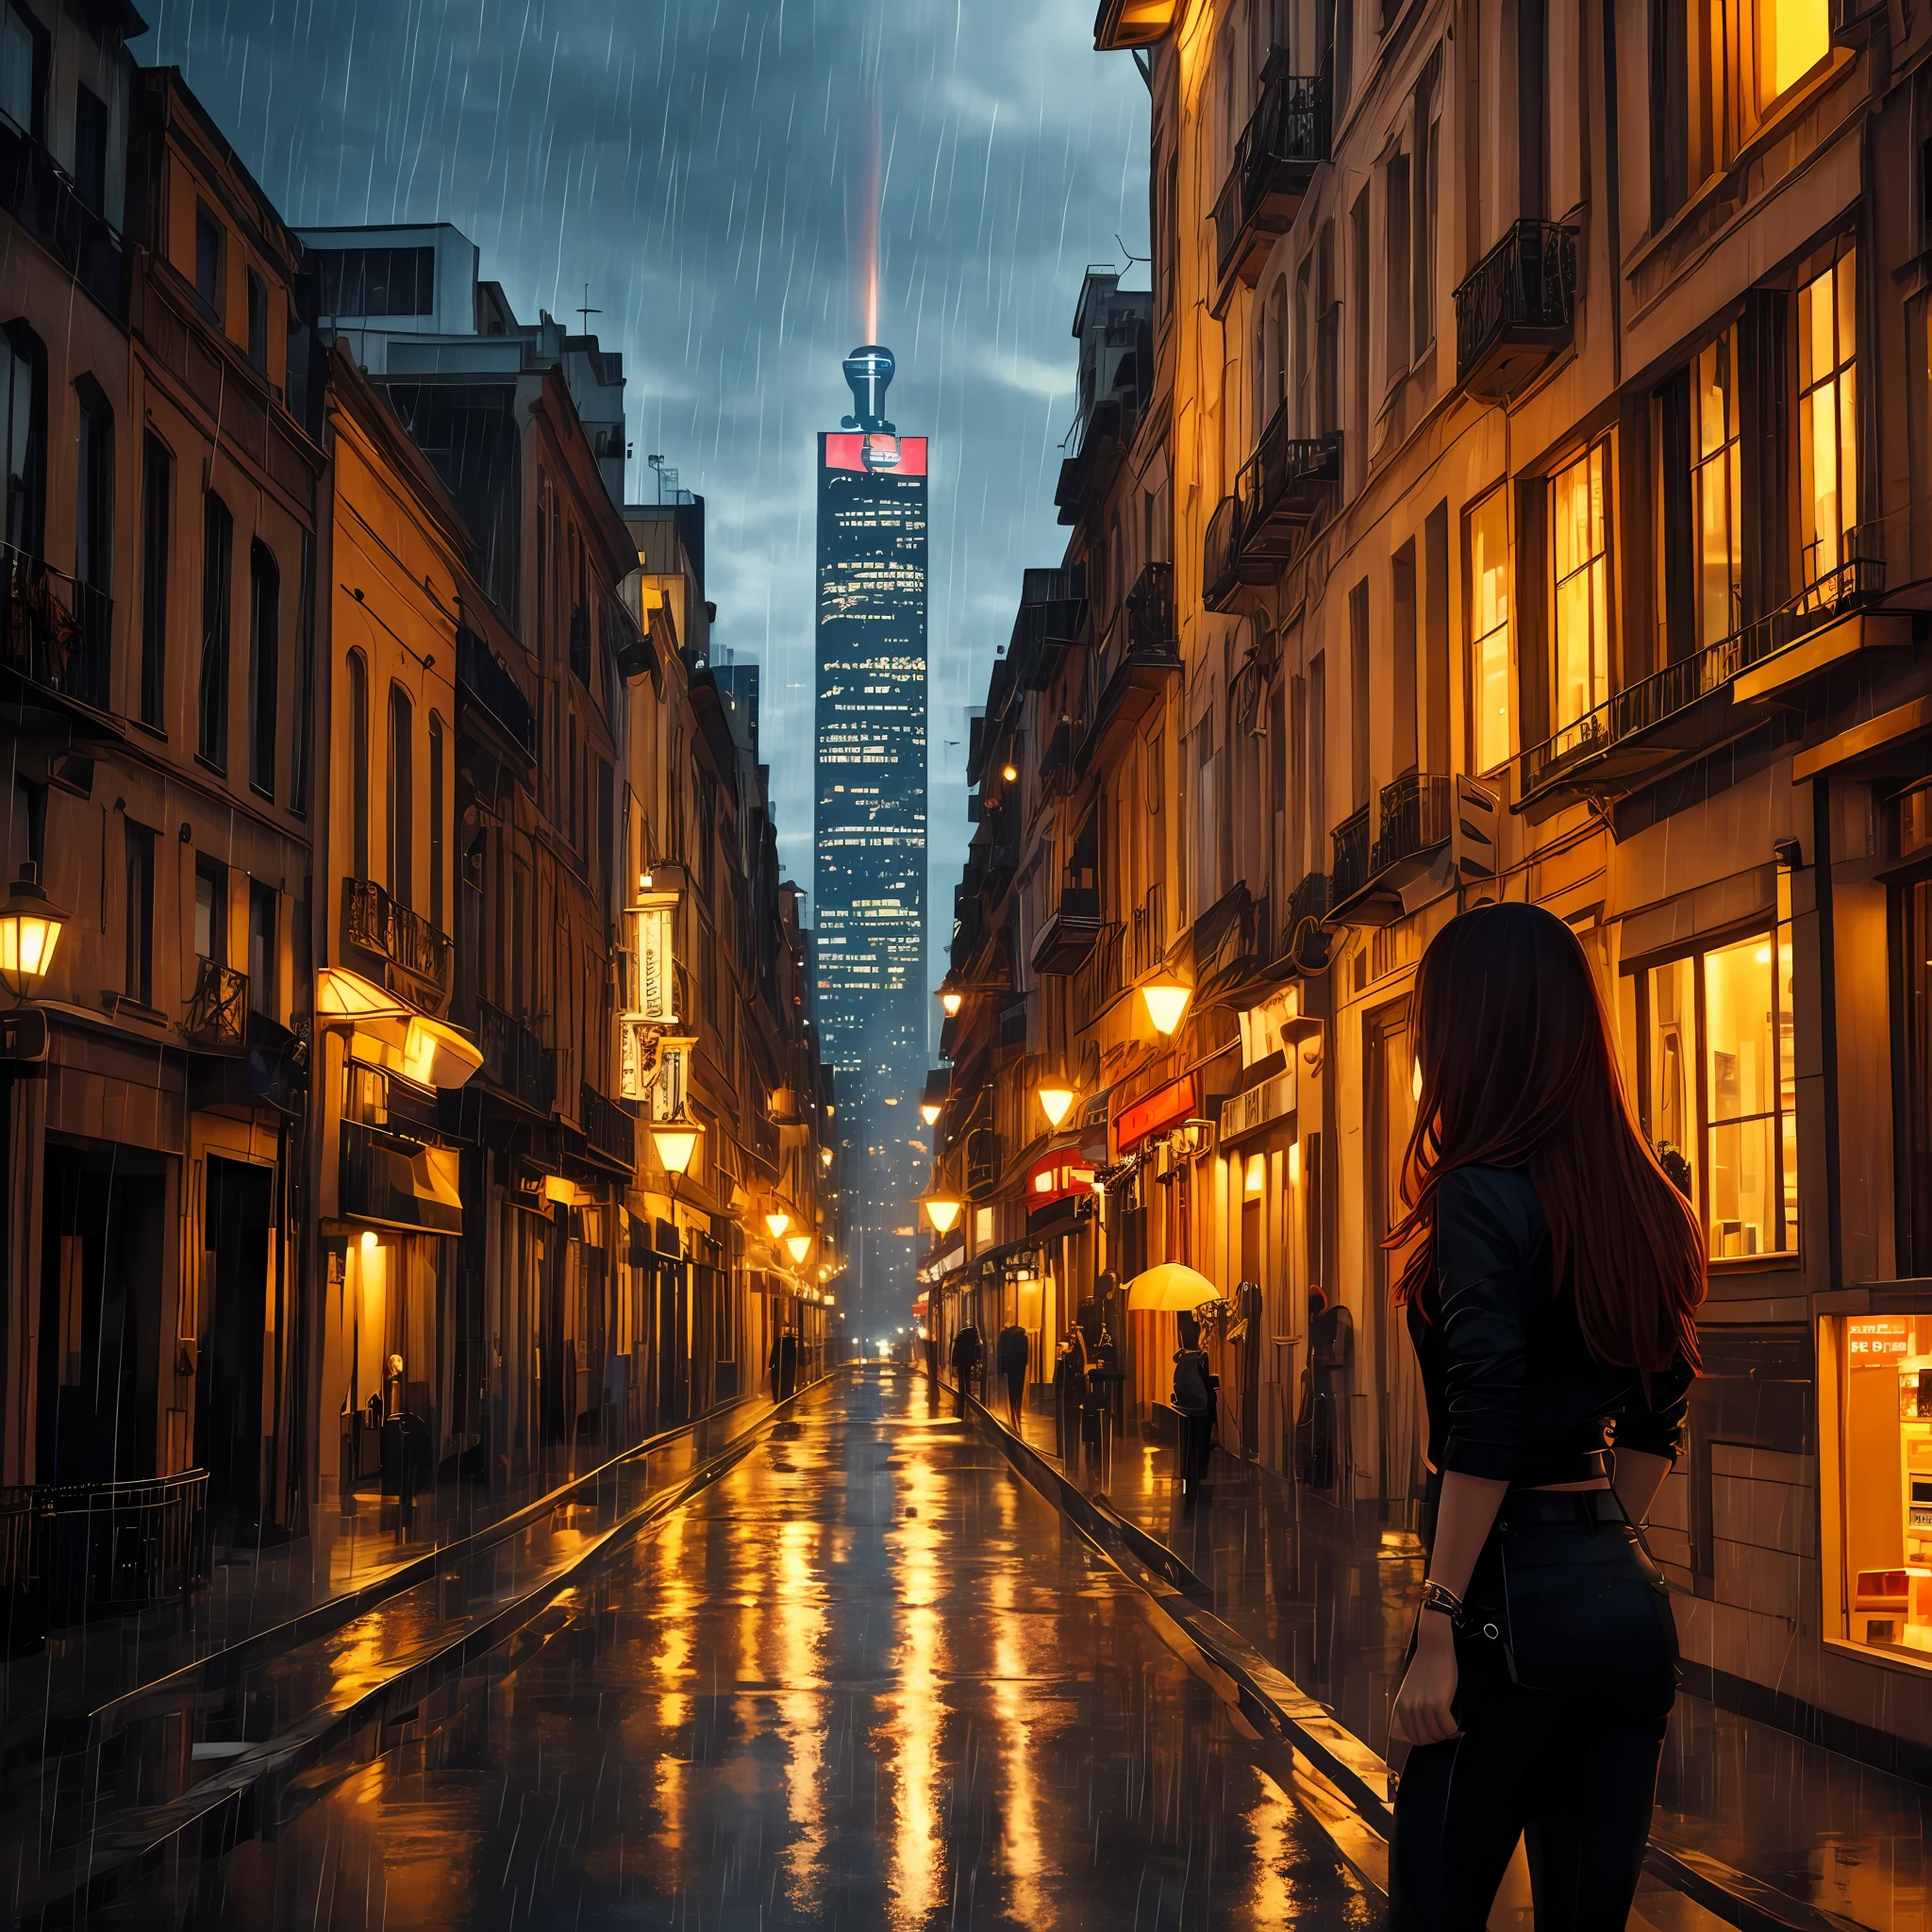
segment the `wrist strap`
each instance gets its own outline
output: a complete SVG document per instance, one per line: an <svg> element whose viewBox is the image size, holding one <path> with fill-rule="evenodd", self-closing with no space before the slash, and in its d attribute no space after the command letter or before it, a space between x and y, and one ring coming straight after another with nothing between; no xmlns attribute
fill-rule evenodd
<svg viewBox="0 0 1932 1932"><path fill-rule="evenodd" d="M1432 1579L1424 1580L1422 1593L1421 1607L1424 1610L1434 1610L1447 1616L1454 1626L1459 1629L1462 1625L1465 1614L1463 1601L1446 1587Z"/></svg>

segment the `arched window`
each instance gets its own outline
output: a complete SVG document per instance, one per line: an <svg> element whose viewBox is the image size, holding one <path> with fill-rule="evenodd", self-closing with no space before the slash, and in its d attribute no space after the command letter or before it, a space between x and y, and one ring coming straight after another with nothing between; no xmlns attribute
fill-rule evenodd
<svg viewBox="0 0 1932 1932"><path fill-rule="evenodd" d="M46 422L45 355L40 341L24 322L15 321L0 331L0 445L5 447L5 540L14 550L38 558L42 554L44 525Z"/></svg>
<svg viewBox="0 0 1932 1932"><path fill-rule="evenodd" d="M347 658L350 760L350 839L351 869L355 878L367 880L369 871L369 724L368 681L365 660L359 652L350 651Z"/></svg>
<svg viewBox="0 0 1932 1932"><path fill-rule="evenodd" d="M401 906L413 907L413 708L408 693L399 686L392 686L391 697L388 772L388 887L392 899Z"/></svg>

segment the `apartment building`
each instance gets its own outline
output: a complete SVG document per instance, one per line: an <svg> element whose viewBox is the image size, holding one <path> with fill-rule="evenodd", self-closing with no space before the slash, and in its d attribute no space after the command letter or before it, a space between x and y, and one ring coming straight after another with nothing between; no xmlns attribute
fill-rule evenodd
<svg viewBox="0 0 1932 1932"><path fill-rule="evenodd" d="M1387 1291L1414 1083L1406 1006L1416 960L1442 922L1485 898L1531 898L1569 920L1598 970L1642 1125L1707 1229L1711 1278L1688 1455L1659 1503L1656 1545L1676 1586L1692 1686L1880 1763L1924 1765L1932 1639L1932 1440L1918 1418L1920 1369L1932 1364L1926 1026L1932 673L1927 658L1924 118L1932 26L1883 4L1684 9L1432 0L1106 0L1095 45L1137 60L1151 90L1151 404L1112 483L1069 541L1088 607L1044 678L1017 633L988 691L986 773L1037 799L1062 785L1054 735L1091 715L1069 691L1116 684L1095 590L1171 556L1174 657L1104 755L1091 838L1075 778L1017 835L993 812L960 898L944 1182L973 1202L972 1132L1001 1090L971 1054L1063 1053L1106 1207L1090 1259L1036 1252L1066 1308L1158 1258L1186 1259L1222 1285L1223 1441L1408 1530L1424 1481L1419 1389ZM1335 1398L1323 1457L1295 1454L1313 1285L1345 1311L1320 1372ZM990 964L996 854L1060 909ZM1133 1368L1131 1427L1153 1424L1166 1347L1130 1313L1116 1327ZM1183 1018L1161 1037L1152 1008L1185 990Z"/></svg>

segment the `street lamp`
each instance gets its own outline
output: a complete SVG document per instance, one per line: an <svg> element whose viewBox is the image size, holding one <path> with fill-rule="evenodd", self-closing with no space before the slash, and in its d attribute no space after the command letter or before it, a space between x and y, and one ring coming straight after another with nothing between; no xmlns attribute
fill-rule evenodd
<svg viewBox="0 0 1932 1932"><path fill-rule="evenodd" d="M1191 998L1191 988L1169 982L1144 984L1140 990L1148 1018L1157 1032L1163 1037L1171 1036L1178 1026Z"/></svg>
<svg viewBox="0 0 1932 1932"><path fill-rule="evenodd" d="M684 1175L688 1173L703 1130L694 1124L680 1120L674 1120L651 1127L651 1139L659 1162L668 1174Z"/></svg>
<svg viewBox="0 0 1932 1932"><path fill-rule="evenodd" d="M773 1240L776 1241L784 1236L791 1224L791 1214L779 1208L764 1215L764 1222Z"/></svg>
<svg viewBox="0 0 1932 1932"><path fill-rule="evenodd" d="M794 1265L803 1265L811 1247L811 1236L802 1233L787 1237L785 1243Z"/></svg>
<svg viewBox="0 0 1932 1932"><path fill-rule="evenodd" d="M1065 1083L1063 1077L1056 1077L1042 1083L1037 1091L1037 1097L1051 1128L1058 1130L1069 1112L1075 1097L1074 1091Z"/></svg>
<svg viewBox="0 0 1932 1932"><path fill-rule="evenodd" d="M818 1151L822 1166L828 1169L832 1164L834 1157L834 1150L828 1146L824 1146Z"/></svg>
<svg viewBox="0 0 1932 1932"><path fill-rule="evenodd" d="M956 989L950 986L946 986L941 989L940 996L943 1011L948 1018L956 1017L963 1003L963 995Z"/></svg>
<svg viewBox="0 0 1932 1932"><path fill-rule="evenodd" d="M962 1204L958 1198L929 1195L923 1199L922 1205L928 1219L935 1230L942 1236L949 1232L958 1220Z"/></svg>
<svg viewBox="0 0 1932 1932"><path fill-rule="evenodd" d="M48 972L68 914L50 901L40 883L38 864L25 862L0 914L0 981L22 1002L37 991Z"/></svg>

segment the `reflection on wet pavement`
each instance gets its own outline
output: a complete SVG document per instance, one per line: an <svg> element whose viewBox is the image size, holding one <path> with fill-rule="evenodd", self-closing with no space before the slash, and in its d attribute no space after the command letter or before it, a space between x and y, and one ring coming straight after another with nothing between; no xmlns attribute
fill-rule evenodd
<svg viewBox="0 0 1932 1932"><path fill-rule="evenodd" d="M738 1468L565 1599L535 1655L492 1659L430 1700L376 1757L324 1789L275 1834L180 1880L183 1896L129 1901L115 1922L155 1924L158 1913L233 1926L1105 1926L1379 1925L1383 1914L1316 1828L1257 1765L1220 1701L1154 1635L1140 1592L1100 1563L1008 1471L997 1450L949 1422L929 1422L916 1378L879 1370L814 1393Z"/></svg>

